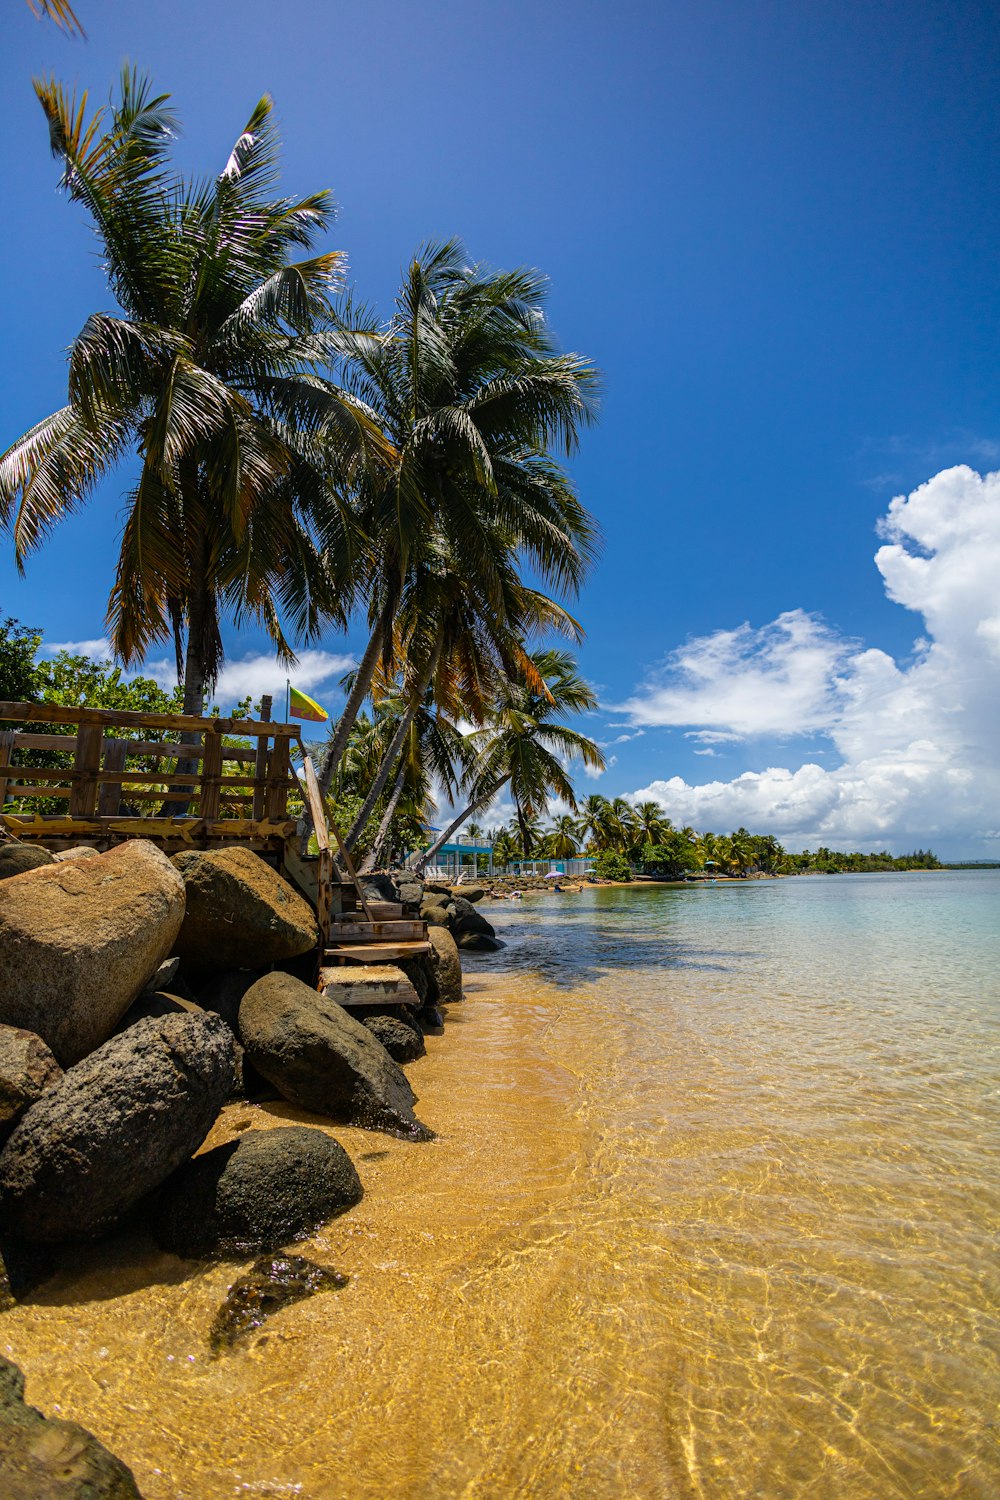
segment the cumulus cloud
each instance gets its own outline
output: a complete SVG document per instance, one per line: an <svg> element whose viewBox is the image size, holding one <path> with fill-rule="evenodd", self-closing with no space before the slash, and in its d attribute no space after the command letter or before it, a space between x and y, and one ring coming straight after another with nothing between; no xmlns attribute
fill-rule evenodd
<svg viewBox="0 0 1000 1500"><path fill-rule="evenodd" d="M691 785L678 777L657 780L631 794L637 800L656 799L676 821L723 830L740 824L773 831L788 843L869 844L950 841L968 846L986 838L1000 794L1000 473L980 475L965 465L943 471L908 495L895 497L878 529L883 541L874 558L889 598L922 618L912 658L902 666L886 653L846 638L817 616L795 608L763 627L742 626L697 639L672 654L661 672L640 686L626 706L633 724L682 726L706 744L821 733L830 739L841 763L829 770L813 762L745 772L732 780Z"/></svg>
<svg viewBox="0 0 1000 1500"><path fill-rule="evenodd" d="M87 640L44 643L41 649L48 655L54 655L60 652L65 651L73 655L83 655L98 661L110 660L112 656L110 641L105 637L101 637Z"/></svg>
<svg viewBox="0 0 1000 1500"><path fill-rule="evenodd" d="M276 712L283 710L286 678L290 677L293 685L312 694L314 690L326 688L327 692L339 692L337 681L355 662L353 656L328 652L318 648L304 650L299 653L296 666L290 670L279 664L271 654L258 653L225 661L214 692L214 701L225 708L248 696L256 701L264 694L270 694L274 700ZM145 663L140 674L153 678L166 688L172 688L176 683L176 667L172 660L163 659Z"/></svg>

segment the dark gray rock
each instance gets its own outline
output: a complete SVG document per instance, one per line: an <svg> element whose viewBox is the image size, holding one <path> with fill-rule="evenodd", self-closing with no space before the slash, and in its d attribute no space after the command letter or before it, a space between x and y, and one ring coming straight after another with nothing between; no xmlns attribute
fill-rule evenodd
<svg viewBox="0 0 1000 1500"><path fill-rule="evenodd" d="M162 1248L186 1257L221 1257L268 1253L311 1233L315 1228L360 1202L362 1189L356 1170L343 1148L322 1130L299 1126L250 1131L189 1161L163 1187L153 1210L153 1230Z"/></svg>
<svg viewBox="0 0 1000 1500"><path fill-rule="evenodd" d="M0 1492L5 1500L142 1500L131 1470L77 1423L47 1417L24 1401L25 1378L17 1366L0 1356Z"/></svg>
<svg viewBox="0 0 1000 1500"><path fill-rule="evenodd" d="M177 956L168 959L161 964L148 982L147 990L151 992L170 992L173 985L177 978L181 960Z"/></svg>
<svg viewBox="0 0 1000 1500"><path fill-rule="evenodd" d="M191 1014L202 1014L202 1008L195 1002L180 996L164 992L147 990L143 992L129 1008L117 1026L114 1035L119 1035L140 1021L172 1015Z"/></svg>
<svg viewBox="0 0 1000 1500"><path fill-rule="evenodd" d="M429 955L420 955L409 959L404 958L397 960L398 967L406 974L416 992L421 1006L436 1002L438 998L437 982Z"/></svg>
<svg viewBox="0 0 1000 1500"><path fill-rule="evenodd" d="M54 862L53 857L46 849L14 840L0 843L0 880L5 879Z"/></svg>
<svg viewBox="0 0 1000 1500"><path fill-rule="evenodd" d="M245 1342L270 1317L285 1307L321 1292L341 1289L349 1283L349 1277L330 1268L320 1266L300 1256L269 1255L258 1260L247 1274L234 1283L213 1321L208 1340L213 1353L217 1355Z"/></svg>
<svg viewBox="0 0 1000 1500"><path fill-rule="evenodd" d="M96 1238L187 1159L203 1141L232 1087L234 1064L233 1036L220 1018L206 1013L145 1018L74 1066L27 1111L0 1153L0 1218L6 1231L34 1243Z"/></svg>
<svg viewBox="0 0 1000 1500"><path fill-rule="evenodd" d="M399 871L395 874L394 879L399 895L398 899L406 905L419 908L424 894L424 886L422 880L408 872Z"/></svg>
<svg viewBox="0 0 1000 1500"><path fill-rule="evenodd" d="M4 1141L27 1110L43 1093L63 1076L63 1071L48 1047L35 1033L18 1028L0 1025L0 1142Z"/></svg>
<svg viewBox="0 0 1000 1500"><path fill-rule="evenodd" d="M490 937L495 937L495 930L486 918L482 916L470 902L460 897L454 897L448 909L452 917L452 930L456 938L465 933L475 933Z"/></svg>
<svg viewBox="0 0 1000 1500"><path fill-rule="evenodd" d="M187 906L176 946L185 974L211 973L240 968L259 968L297 956L318 946L318 930L314 911L295 889L254 851L236 846L210 851L186 851L175 856L172 862L183 878Z"/></svg>
<svg viewBox="0 0 1000 1500"><path fill-rule="evenodd" d="M400 896L394 881L389 875L382 873L372 873L362 878L361 883L362 889L366 898L375 901L383 901L395 903L400 902Z"/></svg>
<svg viewBox="0 0 1000 1500"><path fill-rule="evenodd" d="M502 949L504 944L492 936L483 933L471 931L466 931L458 934L456 941L458 949L462 951L483 952L494 952Z"/></svg>
<svg viewBox="0 0 1000 1500"><path fill-rule="evenodd" d="M252 1064L292 1103L334 1119L403 1134L415 1139L429 1139L431 1134L413 1115L415 1097L405 1076L370 1032L333 999L286 975L277 972L263 976L247 993L240 1007L239 1034Z"/></svg>
<svg viewBox="0 0 1000 1500"><path fill-rule="evenodd" d="M396 1016L381 1015L363 1018L362 1023L380 1042L394 1062L402 1065L413 1061L425 1055L426 1050L419 1027L415 1028Z"/></svg>
<svg viewBox="0 0 1000 1500"><path fill-rule="evenodd" d="M444 1016L436 1006L427 1006L421 1013L421 1020L423 1028L427 1034L440 1034L444 1028Z"/></svg>
<svg viewBox="0 0 1000 1500"><path fill-rule="evenodd" d="M428 938L432 945L431 962L437 989L437 1001L441 1004L451 1004L461 1002L463 998L461 965L457 945L450 932L440 927L428 927Z"/></svg>

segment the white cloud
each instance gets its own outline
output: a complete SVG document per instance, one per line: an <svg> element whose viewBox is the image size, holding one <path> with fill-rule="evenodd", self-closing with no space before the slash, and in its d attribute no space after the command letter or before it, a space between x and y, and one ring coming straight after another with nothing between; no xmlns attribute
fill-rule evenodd
<svg viewBox="0 0 1000 1500"><path fill-rule="evenodd" d="M62 651L75 655L83 655L99 661L104 661L112 659L112 649L109 641L105 636L94 639L56 643L52 642L43 645L42 649L46 654L54 655Z"/></svg>
<svg viewBox="0 0 1000 1500"><path fill-rule="evenodd" d="M831 771L815 763L745 772L732 780L690 785L678 777L657 780L631 794L637 800L656 798L676 821L719 830L743 825L773 831L787 843L908 844L933 840L969 843L985 838L1000 799L1000 624L997 580L1000 576L1000 474L979 475L965 465L943 471L909 495L894 498L878 530L884 542L874 557L889 598L922 617L923 629L910 662L902 666L883 651L862 647L803 610L791 610L759 629L746 625L696 640L670 656L665 671L639 688L627 706L634 723L695 726L688 732L710 745L719 738L786 737L805 732L829 735L841 763Z"/></svg>
<svg viewBox="0 0 1000 1500"><path fill-rule="evenodd" d="M338 679L356 663L353 656L333 653L318 649L307 649L299 653L296 667L289 670L278 663L272 655L260 653L225 661L212 700L227 709L248 695L256 702L264 692L271 694L274 700L274 716L281 717L284 712L286 678L290 677L293 685L313 695L315 689L326 688L328 693L339 695ZM163 659L144 663L140 674L152 678L167 688L173 688L177 681L176 666L171 660Z"/></svg>
<svg viewBox="0 0 1000 1500"><path fill-rule="evenodd" d="M818 618L795 608L758 630L746 624L692 640L670 654L663 668L655 674L628 700L614 709L627 712L635 725L654 726L698 725L695 735L708 742L765 735L776 736L821 732L830 724L837 710L838 680L855 647Z"/></svg>
<svg viewBox="0 0 1000 1500"><path fill-rule="evenodd" d="M615 754L607 757L603 767L591 766L584 763L582 767L584 775L591 780L598 780L609 770L613 768L618 762L618 758Z"/></svg>

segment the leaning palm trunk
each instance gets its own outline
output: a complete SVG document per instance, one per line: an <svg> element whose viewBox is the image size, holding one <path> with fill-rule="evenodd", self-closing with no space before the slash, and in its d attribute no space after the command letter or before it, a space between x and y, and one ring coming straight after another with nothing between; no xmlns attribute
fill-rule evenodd
<svg viewBox="0 0 1000 1500"><path fill-rule="evenodd" d="M352 852L363 833L374 810L375 806L385 787L390 771L396 763L413 720L416 704L415 700L402 716L392 740L382 760L379 770L370 787L364 802L344 841L348 852Z"/></svg>
<svg viewBox="0 0 1000 1500"><path fill-rule="evenodd" d="M326 796L345 752L353 728L370 687L385 641L387 623L384 612L378 619L361 662L358 668L352 689L333 736L325 751L318 778L321 795Z"/></svg>
<svg viewBox="0 0 1000 1500"><path fill-rule="evenodd" d="M500 781L495 783L489 788L477 795L429 848L419 857L414 866L415 873L420 876L442 847L449 841L452 836L468 819L472 814L492 800L510 778L506 776Z"/></svg>
<svg viewBox="0 0 1000 1500"><path fill-rule="evenodd" d="M382 856L382 852L389 835L389 830L402 796L406 780L407 765L405 757L401 764L391 795L375 837L371 850L360 867L359 874L368 874L376 869Z"/></svg>

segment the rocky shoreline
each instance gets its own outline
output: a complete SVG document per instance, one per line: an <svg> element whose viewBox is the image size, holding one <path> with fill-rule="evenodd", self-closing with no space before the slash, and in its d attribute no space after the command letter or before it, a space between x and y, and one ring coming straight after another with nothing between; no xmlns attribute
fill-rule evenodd
<svg viewBox="0 0 1000 1500"><path fill-rule="evenodd" d="M87 847L56 854L12 842L0 843L0 1250L7 1303L28 1294L80 1245L141 1223L164 1251L190 1261L258 1259L235 1301L219 1309L209 1337L214 1348L228 1347L280 1305L344 1283L335 1272L283 1252L360 1201L363 1189L353 1162L322 1125L353 1125L421 1143L433 1135L414 1113L417 1099L403 1068L424 1054L424 1033L442 1030L446 1008L462 1001L461 950L487 952L502 946L477 905L484 891L419 882L407 872L371 876L366 895L399 903L428 922L432 953L400 962L415 1003L347 1010L315 987L319 936L314 910L264 859L243 847L166 856L148 841L132 840L101 854ZM138 1496L132 1474L80 1428L47 1420L24 1403L21 1372L8 1365L0 1373L0 1491L15 1498ZM317 1117L317 1126L298 1124L249 1133L206 1151L200 1149L227 1102L282 1100Z"/></svg>

